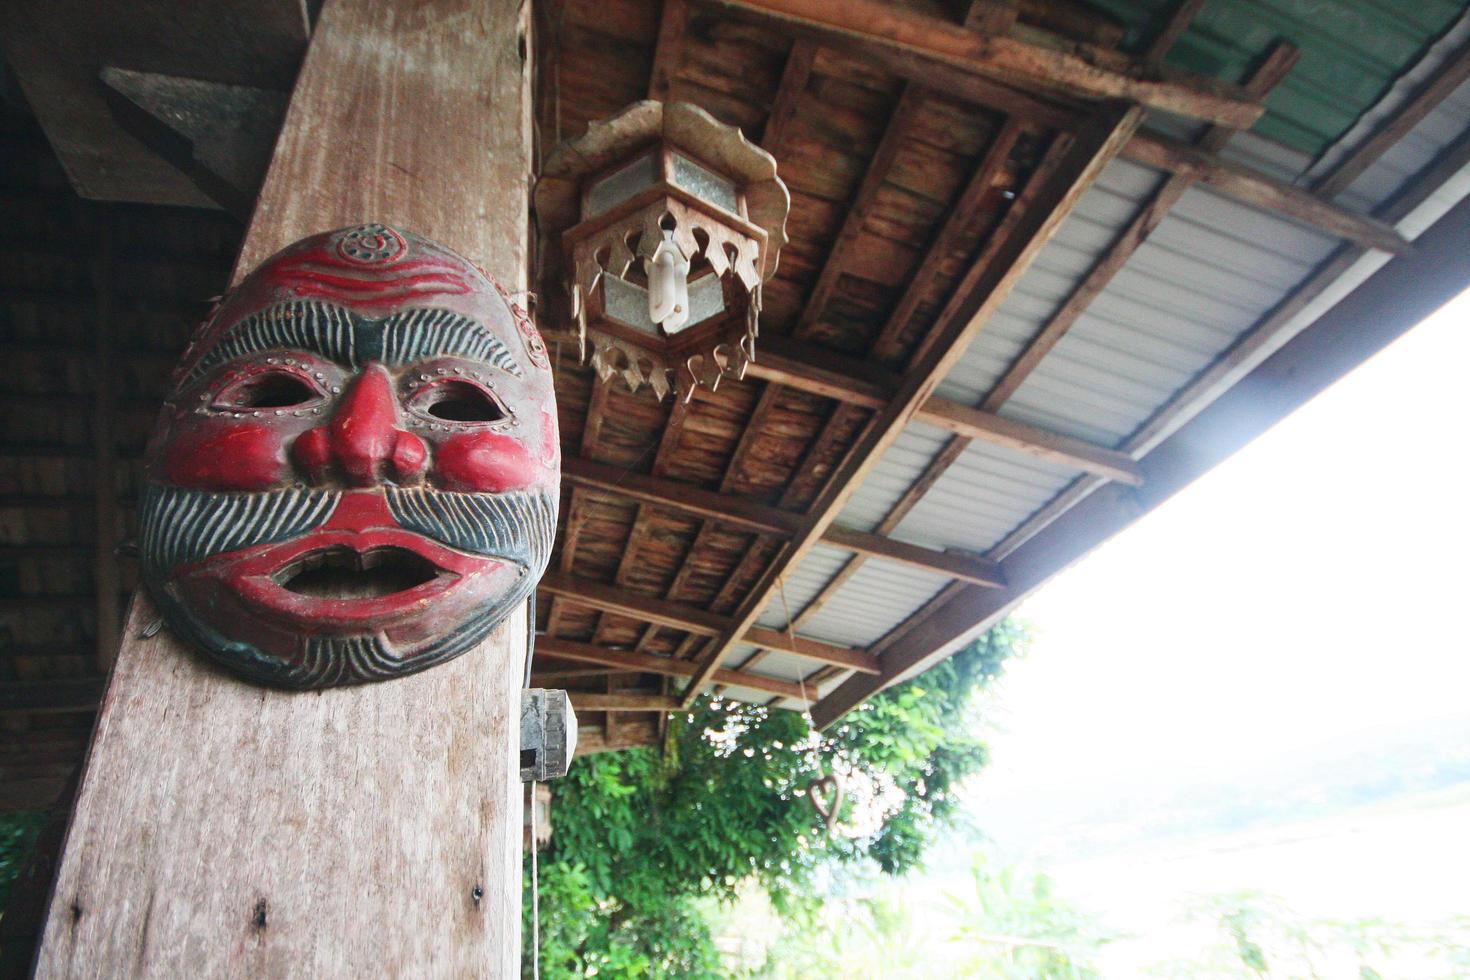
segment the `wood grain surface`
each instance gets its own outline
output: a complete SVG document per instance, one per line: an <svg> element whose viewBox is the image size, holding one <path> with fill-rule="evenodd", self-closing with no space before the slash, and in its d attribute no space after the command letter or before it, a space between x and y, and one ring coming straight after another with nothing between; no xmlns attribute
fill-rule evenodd
<svg viewBox="0 0 1470 980"><path fill-rule="evenodd" d="M513 976L519 973L522 809L516 733L527 625L519 609L475 651L423 673L379 684L301 693L258 688L216 669L165 631L143 637L156 613L141 594L133 602L114 674L103 703L36 966L43 977ZM459 249L513 290L524 288L530 143L524 8L494 0L384 4L361 0L329 0L321 15L235 274L235 280L279 248L307 234L372 220L391 223Z"/></svg>

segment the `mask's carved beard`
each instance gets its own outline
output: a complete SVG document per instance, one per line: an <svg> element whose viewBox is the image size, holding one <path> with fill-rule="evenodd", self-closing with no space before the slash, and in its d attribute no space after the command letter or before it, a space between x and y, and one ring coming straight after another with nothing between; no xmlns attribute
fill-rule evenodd
<svg viewBox="0 0 1470 980"><path fill-rule="evenodd" d="M404 528L460 551L497 558L521 566L522 573L511 591L444 636L411 651L394 651L380 635L339 636L319 635L308 638L300 661L288 663L217 631L177 600L166 585L179 567L240 550L290 540L327 523L341 498L341 491L290 489L260 493L187 490L157 483L147 485L140 503L140 548L145 582L172 624L230 666L264 682L295 688L312 688L384 679L416 671L452 658L471 648L528 596L549 560L554 538L558 504L557 494L537 491L490 495L388 487L384 492L391 516Z"/></svg>

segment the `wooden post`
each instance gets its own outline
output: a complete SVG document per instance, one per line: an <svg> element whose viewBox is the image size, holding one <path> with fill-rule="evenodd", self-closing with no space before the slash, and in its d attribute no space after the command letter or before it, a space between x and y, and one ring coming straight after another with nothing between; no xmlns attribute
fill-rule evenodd
<svg viewBox="0 0 1470 980"><path fill-rule="evenodd" d="M207 664L166 631L144 637L156 615L146 596L133 600L110 688L105 696L38 954L39 976L515 976L519 963L522 811L517 734L526 627L523 612L512 616L475 651L422 673L373 685L300 693L254 687ZM436 0L408 5L358 0L327 0L303 68L235 274L236 280L275 250L310 233L372 221L387 222L440 241L478 262L512 291L525 288L530 167L528 6L491 0Z"/></svg>

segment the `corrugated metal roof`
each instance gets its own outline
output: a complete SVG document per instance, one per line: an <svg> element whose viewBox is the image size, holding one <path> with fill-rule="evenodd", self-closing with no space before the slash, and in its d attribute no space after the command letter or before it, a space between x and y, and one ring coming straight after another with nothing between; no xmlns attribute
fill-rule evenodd
<svg viewBox="0 0 1470 980"><path fill-rule="evenodd" d="M1412 64L1423 47L1445 31L1466 6L1457 0L1419 0L1413 4L1383 0L1334 0L1328 4L1295 0L1209 0L1168 55L1165 63L1231 81L1242 79L1272 44L1284 37L1297 44L1301 52L1297 67L1265 99L1267 110L1254 132L1315 156L1353 125L1361 113L1375 104L1405 65ZM1110 13L1129 27L1136 46L1145 47L1177 6L1176 0L1092 0L1093 5Z"/></svg>
<svg viewBox="0 0 1470 980"><path fill-rule="evenodd" d="M1333 238L1201 188L1191 188L1001 411L1002 415L1105 445L1120 444L1175 393L1297 287L1340 244ZM1163 178L1149 169L1119 159L1110 164L939 388L937 394L968 404L977 404L1080 281ZM1075 479L1077 472L988 444L975 443L944 473L894 531L892 537L929 547L988 551ZM945 585L942 577L871 559L802 627L803 636L867 647L902 623ZM1341 203L1367 213L1383 203L1470 126L1470 87L1467 82L1341 195ZM947 432L922 424L909 425L853 495L838 520L866 531L874 529L950 438ZM766 608L761 623L779 629L811 600L850 557L844 552L818 546L786 579L786 607L777 599ZM1222 154L1284 180L1303 178L1313 158L1246 132L1236 136ZM1461 5L1437 3L1415 18L1413 32L1398 31L1385 44L1403 46L1411 35L1423 40L1442 28ZM814 664L784 654L764 658L758 672L788 680L811 673ZM1288 96L1278 99L1270 133L1292 125L1292 108L1321 77L1289 86ZM1440 214L1470 190L1470 172L1450 181L1436 206ZM1348 271L1340 291L1350 289L1387 258L1374 252ZM1285 33L1318 55L1324 50L1318 32L1301 30L1296 20ZM1336 300L1325 295L1297 317L1304 326ZM1181 135L1194 131L1177 120L1156 118L1149 123ZM1208 30L1224 16L1215 0L1201 24ZM1241 1L1241 7L1277 10L1287 4ZM1375 94L1392 82L1392 73L1382 68ZM1428 223L1403 223L1411 236ZM1350 2L1346 6L1366 12L1371 4ZM1393 90L1413 87L1411 76Z"/></svg>

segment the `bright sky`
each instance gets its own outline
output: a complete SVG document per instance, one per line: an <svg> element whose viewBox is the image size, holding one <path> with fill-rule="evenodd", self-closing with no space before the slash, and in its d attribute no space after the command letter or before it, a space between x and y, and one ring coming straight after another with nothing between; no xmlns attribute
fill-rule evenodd
<svg viewBox="0 0 1470 980"><path fill-rule="evenodd" d="M1470 294L1466 294L1034 596L1019 612L1040 631L1029 658L1011 668L1000 692L1002 729L991 738L992 765L972 786L972 808L979 820L1043 799L1083 804L1125 786L1191 781L1312 752L1313 747L1374 726L1410 727L1418 720L1470 712L1470 632L1465 621L1470 580L1470 387Z"/></svg>

